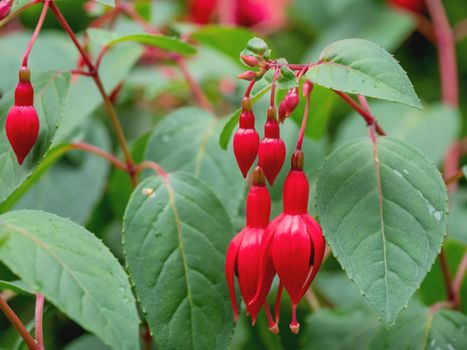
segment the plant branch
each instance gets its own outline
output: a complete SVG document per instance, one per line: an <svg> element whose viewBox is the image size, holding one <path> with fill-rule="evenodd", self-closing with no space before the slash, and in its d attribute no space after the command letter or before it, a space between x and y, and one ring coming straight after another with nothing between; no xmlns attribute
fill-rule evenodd
<svg viewBox="0 0 467 350"><path fill-rule="evenodd" d="M303 140L305 133L308 120L308 117L310 109L311 98L311 94L313 87L312 87L305 97L305 106L301 125L297 142L296 150L301 150L302 146Z"/></svg>
<svg viewBox="0 0 467 350"><path fill-rule="evenodd" d="M457 182L462 178L465 176L463 169L459 169L458 172L446 180L445 183L448 187L449 186Z"/></svg>
<svg viewBox="0 0 467 350"><path fill-rule="evenodd" d="M75 143L73 143L69 145L70 150L71 149L78 150L83 150L97 155L107 160L111 163L117 168L126 171L128 171L128 167L125 163L121 162L118 158L111 154L93 145L85 143L79 142Z"/></svg>
<svg viewBox="0 0 467 350"><path fill-rule="evenodd" d="M42 328L43 320L44 295L40 293L37 293L36 296L35 317L35 335L39 347L44 350L45 348L43 338L43 326Z"/></svg>
<svg viewBox="0 0 467 350"><path fill-rule="evenodd" d="M443 276L446 290L448 298L448 301L454 303L456 298L455 293L452 286L452 280L447 259L445 252L446 251L442 248L439 255L439 259L441 266Z"/></svg>
<svg viewBox="0 0 467 350"><path fill-rule="evenodd" d="M28 65L28 59L33 46L40 32L44 22L47 12L49 8L49 0L45 0L43 6L38 22L37 22L35 30L30 40L23 57L22 63L22 67L27 67Z"/></svg>
<svg viewBox="0 0 467 350"><path fill-rule="evenodd" d="M441 0L425 0L429 12L433 22L435 34L437 39L438 54L439 60L441 80L441 85L443 98L443 102L454 107L458 107L459 102L458 89L458 77L456 51L454 35L449 23L446 13Z"/></svg>
<svg viewBox="0 0 467 350"><path fill-rule="evenodd" d="M467 252L466 252L463 257L458 267L458 269L452 285L452 288L455 296L454 307L457 308L459 304L462 284L464 280L467 270Z"/></svg>
<svg viewBox="0 0 467 350"><path fill-rule="evenodd" d="M364 118L368 126L374 124L375 128L375 130L379 135L384 136L386 135L385 131L384 131L371 113L371 112L366 109L359 104L355 101L348 95L345 93L341 91L333 90L334 91L347 103Z"/></svg>
<svg viewBox="0 0 467 350"><path fill-rule="evenodd" d="M30 350L41 350L35 341L22 322L16 314L10 307L6 301L0 296L0 309L5 315L16 329L20 335L24 340L26 344Z"/></svg>
<svg viewBox="0 0 467 350"><path fill-rule="evenodd" d="M153 170L156 174L162 177L166 177L168 175L166 171L158 164L152 161L144 161L142 162L136 166L136 173L138 174L145 169L149 169Z"/></svg>

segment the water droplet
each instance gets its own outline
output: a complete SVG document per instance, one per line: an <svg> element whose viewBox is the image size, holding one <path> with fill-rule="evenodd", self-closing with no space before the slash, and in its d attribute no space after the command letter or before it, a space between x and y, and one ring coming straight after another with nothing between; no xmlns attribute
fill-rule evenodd
<svg viewBox="0 0 467 350"><path fill-rule="evenodd" d="M394 174L395 174L400 177L404 177L403 176L398 170L394 169L393 170Z"/></svg>

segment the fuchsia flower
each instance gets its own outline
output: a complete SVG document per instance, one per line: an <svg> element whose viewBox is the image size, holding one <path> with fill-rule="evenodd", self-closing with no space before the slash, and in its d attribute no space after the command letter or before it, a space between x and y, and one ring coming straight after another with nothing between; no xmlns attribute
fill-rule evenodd
<svg viewBox="0 0 467 350"><path fill-rule="evenodd" d="M251 104L249 98L245 97L242 106L242 111L239 120L239 127L234 136L233 143L234 153L240 169L244 177L247 177L248 172L256 158L258 153L259 139L259 135L255 128L255 118L252 110L251 109Z"/></svg>
<svg viewBox="0 0 467 350"><path fill-rule="evenodd" d="M30 70L26 67L22 67L19 74L20 80L15 91L15 104L10 110L7 116L5 128L8 139L17 158L18 163L21 165L26 157L33 147L37 140L39 129L39 119L36 111L33 105L34 99L34 93L32 85L30 82Z"/></svg>
<svg viewBox="0 0 467 350"><path fill-rule="evenodd" d="M275 107L269 107L268 112L268 116L264 130L264 137L261 142L258 149L258 153L259 165L262 169L269 183L273 186L273 184L283 165L286 153L286 148L284 143L280 136L280 131L278 123L275 116Z"/></svg>
<svg viewBox="0 0 467 350"><path fill-rule="evenodd" d="M274 271L271 259L265 261L265 270L263 273L263 290L259 293L254 303L249 303L255 294L260 273L259 255L260 245L269 221L271 206L271 201L270 197L261 168L257 167L253 173L253 183L250 189L247 200L246 227L236 235L231 242L227 252L225 270L233 308L235 320L237 321L238 313L234 283L234 276L237 276L238 282L243 300L245 301L247 313L251 315L253 326L255 322L259 311L263 305L267 314L270 330L276 334L278 331L277 325L273 320L266 299L268 293L274 276Z"/></svg>
<svg viewBox="0 0 467 350"><path fill-rule="evenodd" d="M293 333L298 333L299 327L296 317L296 307L309 287L320 267L323 258L325 245L320 225L307 213L309 190L309 184L303 169L304 156L302 150L296 150L292 156L291 169L284 183L283 198L283 212L269 224L261 244L260 261L260 276L255 296L250 303L254 305L259 301L265 290L269 290L270 260L272 259L274 270L280 278L278 298L283 286L287 290L292 302L292 320L290 327ZM278 315L278 303L276 303L276 315Z"/></svg>
<svg viewBox="0 0 467 350"><path fill-rule="evenodd" d="M290 89L284 98L281 102L279 106L279 113L278 117L280 122L283 123L285 119L291 115L298 105L299 103L299 98L297 88L292 88L294 89Z"/></svg>

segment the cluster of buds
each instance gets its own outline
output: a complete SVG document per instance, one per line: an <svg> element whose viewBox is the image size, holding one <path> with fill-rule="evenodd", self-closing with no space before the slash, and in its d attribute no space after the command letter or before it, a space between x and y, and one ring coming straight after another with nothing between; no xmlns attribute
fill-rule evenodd
<svg viewBox="0 0 467 350"><path fill-rule="evenodd" d="M227 253L225 269L235 320L238 316L238 306L236 298L234 279L236 275L243 300L254 325L259 311L263 305L268 319L270 332L278 333L279 312L282 289L285 288L292 302L292 320L289 327L293 333L299 333L299 325L296 315L297 306L310 286L320 267L324 255L325 243L320 226L308 213L309 184L304 169L304 155L301 149L303 135L302 131L296 150L291 157L291 168L283 186L283 212L270 222L271 201L266 181L272 186L283 165L286 154L286 147L280 136L280 127L276 114L276 109L272 102L267 112L267 118L264 128L264 138L260 141L255 126L255 119L249 97L244 97L239 122L239 127L235 134L233 142L234 151L240 170L245 178L258 155L258 164L251 174L252 184L249 190L246 207L246 226L232 240ZM279 106L285 111L278 114L282 121L289 116L299 103L298 88L292 88ZM274 318L271 314L267 301L272 282L276 274L280 280L275 307ZM312 89L312 83L307 81L303 85L303 93L308 99Z"/></svg>
<svg viewBox="0 0 467 350"><path fill-rule="evenodd" d="M19 74L19 82L15 91L15 100L14 105L10 110L7 116L5 128L8 139L16 156L18 162L21 166L25 159L35 144L39 133L39 119L34 104L34 91L30 79L30 70L26 67L21 67Z"/></svg>

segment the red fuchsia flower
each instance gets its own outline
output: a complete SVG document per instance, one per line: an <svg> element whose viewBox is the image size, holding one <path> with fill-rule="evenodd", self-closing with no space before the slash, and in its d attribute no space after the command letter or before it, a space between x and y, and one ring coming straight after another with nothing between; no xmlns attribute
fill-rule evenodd
<svg viewBox="0 0 467 350"><path fill-rule="evenodd" d="M422 14L424 12L425 8L425 4L424 0L389 0L389 4L400 9L407 10L418 14Z"/></svg>
<svg viewBox="0 0 467 350"><path fill-rule="evenodd" d="M278 331L277 325L273 320L266 299L268 293L274 276L274 272L271 259L265 262L265 267L263 289L256 299L255 303L247 304L254 297L260 274L259 267L259 257L260 245L269 222L271 206L271 200L261 168L256 167L252 175L253 182L248 195L247 202L246 227L236 235L231 242L227 252L225 269L235 320L238 318L238 309L234 284L234 277L237 276L238 282L243 300L245 301L247 313L251 315L253 325L254 325L259 311L263 304L268 318L270 331L277 333Z"/></svg>
<svg viewBox="0 0 467 350"><path fill-rule="evenodd" d="M199 24L206 24L212 21L215 15L216 9L218 4L218 0L191 0L189 4L189 9L193 22Z"/></svg>
<svg viewBox="0 0 467 350"><path fill-rule="evenodd" d="M8 139L17 158L18 163L21 165L26 157L33 147L36 142L39 130L39 119L36 111L33 105L34 95L32 84L30 82L30 70L26 67L22 67L19 74L20 80L15 91L15 104L10 110L7 116L5 128Z"/></svg>
<svg viewBox="0 0 467 350"><path fill-rule="evenodd" d="M284 183L283 196L283 212L269 224L261 245L260 260L260 278L256 293L251 303L258 303L259 297L267 287L267 277L270 273L268 262L272 258L274 269L280 279L278 299L283 286L287 290L292 302L292 320L290 327L293 333L299 333L299 324L296 318L296 308L319 270L324 254L325 243L320 226L307 212L309 189L309 185L303 169L304 156L302 151L298 150L293 153L291 169ZM276 304L276 322L278 322L278 312L280 300Z"/></svg>
<svg viewBox="0 0 467 350"><path fill-rule="evenodd" d="M0 20L1 20L9 15L12 5L13 1L11 0L0 0Z"/></svg>
<svg viewBox="0 0 467 350"><path fill-rule="evenodd" d="M269 107L267 120L264 129L264 137L259 145L258 152L259 165L262 169L269 183L273 186L273 184L283 165L286 153L286 148L284 143L280 136L280 131L278 123L275 116L276 112L274 107Z"/></svg>
<svg viewBox="0 0 467 350"><path fill-rule="evenodd" d="M245 97L242 103L242 111L239 120L239 127L234 136L233 143L234 153L240 169L244 177L247 177L248 172L256 158L258 153L259 140L259 136L255 128L255 118L251 106L250 98Z"/></svg>
<svg viewBox="0 0 467 350"><path fill-rule="evenodd" d="M290 89L284 98L281 102L279 106L279 113L278 117L280 122L283 123L286 118L290 116L297 107L299 103L299 97L297 88L292 88L294 89Z"/></svg>

